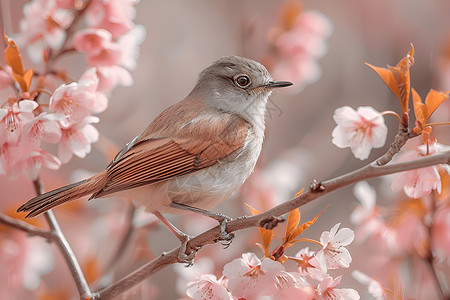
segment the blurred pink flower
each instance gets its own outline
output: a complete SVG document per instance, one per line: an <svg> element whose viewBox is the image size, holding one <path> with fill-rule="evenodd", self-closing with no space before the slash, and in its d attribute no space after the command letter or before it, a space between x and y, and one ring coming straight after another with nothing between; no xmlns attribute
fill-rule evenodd
<svg viewBox="0 0 450 300"><path fill-rule="evenodd" d="M436 211L434 217L432 231L432 244L433 242L432 249L437 252L437 256L444 260L450 258L450 207L448 205Z"/></svg>
<svg viewBox="0 0 450 300"><path fill-rule="evenodd" d="M108 31L103 29L91 28L87 28L77 32L74 36L73 41L73 45L76 50L82 52L86 52L92 54L98 53L104 48L106 44L111 43L112 39L112 34Z"/></svg>
<svg viewBox="0 0 450 300"><path fill-rule="evenodd" d="M14 82L11 71L12 71L10 66L6 65L7 66L0 66L0 90L13 86Z"/></svg>
<svg viewBox="0 0 450 300"><path fill-rule="evenodd" d="M58 149L58 156L62 163L66 163L72 158L73 154L83 159L91 150L91 144L98 141L99 134L97 130L91 123L96 123L100 120L96 117L92 116L88 116L81 121L71 126L66 128L62 128L62 137Z"/></svg>
<svg viewBox="0 0 450 300"><path fill-rule="evenodd" d="M118 85L127 86L131 86L134 81L129 71L124 68L120 66L105 66L97 68L97 75L99 79L99 85L98 90L105 93L109 92Z"/></svg>
<svg viewBox="0 0 450 300"><path fill-rule="evenodd" d="M360 299L358 292L353 289L338 289L335 287L340 283L342 276L340 276L335 279L331 277L326 278L320 282L317 289L318 295L317 300L332 300L336 299L343 300L355 300Z"/></svg>
<svg viewBox="0 0 450 300"><path fill-rule="evenodd" d="M52 253L51 248L47 242L38 237L30 238L18 231L11 231L11 234L2 238L2 243L0 243L0 264L2 267L0 273L0 289L2 292L2 297L5 297L5 293L11 290L17 290L23 287L29 290L35 290L40 284L42 275L46 274L52 270L54 266L54 259ZM17 299L15 298L8 298L9 299Z"/></svg>
<svg viewBox="0 0 450 300"><path fill-rule="evenodd" d="M352 152L357 159L364 160L368 157L372 148L379 148L384 146L386 139L388 130L383 117L380 113L371 107L359 107L356 112L352 107L344 106L335 110L333 117L337 125L332 132L332 143L341 148L350 147Z"/></svg>
<svg viewBox="0 0 450 300"><path fill-rule="evenodd" d="M338 227L341 225L338 223L329 231L325 231L321 234L320 241L323 246L323 248L317 252L316 256L319 261L323 259L325 260L327 269L336 269L340 267L348 268L352 260L351 256L349 252L344 246L348 245L353 241L354 237L354 233L351 229L347 228L343 228L338 231Z"/></svg>
<svg viewBox="0 0 450 300"><path fill-rule="evenodd" d="M277 292L277 276L285 277L285 267L280 263L264 257L262 261L254 253L244 253L241 258L235 259L224 266L223 274L228 280L228 289L235 297L244 298L248 300L255 299L259 299L261 296L273 294Z"/></svg>
<svg viewBox="0 0 450 300"><path fill-rule="evenodd" d="M385 299L386 295L386 293L381 283L377 280L371 277L360 271L356 270L355 269L352 273L352 277L360 283L367 286L368 288L369 293L377 300L381 300Z"/></svg>
<svg viewBox="0 0 450 300"><path fill-rule="evenodd" d="M102 28L108 30L114 37L118 37L130 31L134 25L132 21L135 16L135 9L134 5L139 1L136 0L93 0L87 12L88 21L91 26L97 28Z"/></svg>
<svg viewBox="0 0 450 300"><path fill-rule="evenodd" d="M317 11L309 10L299 14L294 21L291 28L277 36L274 44L279 54L279 60L272 70L273 75L278 78L285 78L294 82L296 87L297 91L301 90L305 85L310 84L318 80L321 75L321 70L318 61L327 51L327 40L332 33L333 29L333 24L327 16Z"/></svg>
<svg viewBox="0 0 450 300"><path fill-rule="evenodd" d="M440 176L436 166L429 166L431 167L420 168L395 174L392 181L392 190L397 191L403 190L406 195L411 198L421 198L435 190L440 194L442 189L442 185ZM396 161L398 162L413 161L423 156L427 155L427 145L422 145L413 150L404 152L400 154ZM450 149L450 147L439 144L428 145L428 155L431 155ZM445 166L443 169L449 171Z"/></svg>
<svg viewBox="0 0 450 300"><path fill-rule="evenodd" d="M356 197L361 204L354 209L350 216L350 220L353 224L358 225L356 237L361 243L370 236L376 234L380 237L383 233L385 229L385 225L382 219L379 215L377 206L375 205L376 199L375 189L369 185L366 181L362 181L355 184L353 191Z"/></svg>
<svg viewBox="0 0 450 300"><path fill-rule="evenodd" d="M8 106L5 108L0 108L0 145L1 145L7 142L11 144L15 144L19 141L24 123L34 118L33 112L38 106L37 102L30 100L22 100L18 102L20 103L15 102L12 106Z"/></svg>
<svg viewBox="0 0 450 300"><path fill-rule="evenodd" d="M209 274L202 274L195 280L188 283L186 289L186 293L190 298L198 300L211 299L225 300L230 299L230 300L234 299L224 285L224 281L220 279L218 281L215 275Z"/></svg>
<svg viewBox="0 0 450 300"><path fill-rule="evenodd" d="M33 62L38 63L42 61L43 50L48 47L55 50L61 47L66 37L66 29L69 27L73 20L73 13L69 10L58 7L57 2L53 0L33 0L32 2L25 4L24 9L23 7L24 17L20 23L21 32L19 38L20 43L27 47L27 53Z"/></svg>
<svg viewBox="0 0 450 300"><path fill-rule="evenodd" d="M119 38L118 43L122 52L121 55L120 65L130 70L134 70L136 66L136 62L139 55L139 47L145 39L146 33L145 27L141 25L135 25L129 32Z"/></svg>

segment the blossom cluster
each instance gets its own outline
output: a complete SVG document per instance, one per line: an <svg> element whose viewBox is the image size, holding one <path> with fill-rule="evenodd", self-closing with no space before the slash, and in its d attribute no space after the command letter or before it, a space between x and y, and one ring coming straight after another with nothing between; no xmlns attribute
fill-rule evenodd
<svg viewBox="0 0 450 300"><path fill-rule="evenodd" d="M255 253L244 253L241 258L237 258L228 263L223 268L222 275L219 279L213 274L205 273L198 275L186 285L186 295L191 299L314 299L360 299L358 293L352 289L338 287L343 275L333 277L330 271L342 268L348 268L352 260L349 252L345 246L349 245L354 239L354 232L348 228L338 229L341 224L337 224L329 231L324 231L317 243L322 247L317 251L311 251L308 247L304 248L292 257L284 255L284 249L296 242L295 237L284 239L282 247L278 247L269 255L266 250L265 256L261 259ZM296 264L295 270L287 270L285 264L288 260ZM263 243L267 243L267 230L261 234ZM291 232L292 227L286 225L286 231ZM288 220L288 224L294 224Z"/></svg>
<svg viewBox="0 0 450 300"><path fill-rule="evenodd" d="M324 56L328 50L327 42L333 31L333 25L331 21L327 16L320 12L315 10L304 10L293 2L285 5L282 15L280 25L272 29L269 33L269 40L273 47L276 62L271 69L272 75L276 78L282 78L294 82L294 88L298 91L302 90L306 85L316 82L321 77L321 69L318 60Z"/></svg>
<svg viewBox="0 0 450 300"><path fill-rule="evenodd" d="M92 143L98 141L99 133L92 124L100 121L96 115L104 111L108 105L108 95L116 85L132 85L133 79L129 71L135 68L140 45L145 37L144 27L133 24L136 0L95 0L85 1L33 0L25 5L23 10L24 16L20 23L21 32L12 39L6 35L5 66L0 66L0 90L11 88L14 92L0 107L0 174L5 174L12 179L22 172L33 181L38 177L41 167L58 169L62 163L66 163L75 155L81 158L90 152ZM77 81L71 80L64 69L55 69L55 62L62 56L72 53L84 53L88 68ZM44 72L36 72L32 69L25 70L19 49L24 49L33 63L44 63ZM42 142L58 144L58 154L54 155L48 152Z"/></svg>

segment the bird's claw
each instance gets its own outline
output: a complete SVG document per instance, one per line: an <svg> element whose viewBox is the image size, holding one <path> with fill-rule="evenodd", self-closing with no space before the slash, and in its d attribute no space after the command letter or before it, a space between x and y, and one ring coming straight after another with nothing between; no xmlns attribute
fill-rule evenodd
<svg viewBox="0 0 450 300"><path fill-rule="evenodd" d="M235 235L233 232L229 233L227 232L226 225L228 222L232 220L230 217L224 216L222 220L219 221L219 225L220 229L219 238L214 241L216 242L220 241L222 245L223 245L225 249L229 247L231 245L233 238L234 240Z"/></svg>
<svg viewBox="0 0 450 300"><path fill-rule="evenodd" d="M180 248L178 254L178 262L186 264L186 267L189 267L193 265L193 259L195 258L196 254L196 252L202 247L196 247L192 246L189 242L191 240L191 236L185 235L180 239L181 243Z"/></svg>

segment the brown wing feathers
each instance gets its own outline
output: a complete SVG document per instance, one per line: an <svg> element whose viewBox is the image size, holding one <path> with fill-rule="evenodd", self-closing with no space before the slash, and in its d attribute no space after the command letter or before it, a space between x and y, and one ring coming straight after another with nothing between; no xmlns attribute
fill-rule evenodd
<svg viewBox="0 0 450 300"><path fill-rule="evenodd" d="M137 138L120 152L105 171L85 180L45 193L30 200L16 211L26 211L30 212L26 217L34 217L49 209L68 201L92 194L92 198L101 197L112 193L153 183L173 177L190 173L211 166L228 157L238 155L244 143L250 125L242 119L232 115L220 116L215 119L205 121L200 119L196 122L192 122L193 117L184 112L179 115L187 120L183 128L178 128L176 132L166 132L168 127L160 122L158 118ZM174 113L169 110L163 113ZM160 137L165 135L170 137Z"/></svg>

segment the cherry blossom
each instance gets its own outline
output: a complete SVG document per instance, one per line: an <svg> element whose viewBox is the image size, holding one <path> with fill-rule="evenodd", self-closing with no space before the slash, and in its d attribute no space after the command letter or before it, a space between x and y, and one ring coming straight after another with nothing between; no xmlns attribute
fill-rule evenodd
<svg viewBox="0 0 450 300"><path fill-rule="evenodd" d="M381 283L377 280L360 271L356 270L355 269L352 273L352 277L362 284L367 286L368 288L369 293L377 300L381 300L385 299L386 295L386 293Z"/></svg>
<svg viewBox="0 0 450 300"><path fill-rule="evenodd" d="M48 47L57 50L61 47L66 37L66 30L72 22L73 18L73 13L69 10L58 7L56 1L50 0L35 0L25 5L23 10L24 16L20 23L21 33L19 40L22 45L26 45L27 49L27 53L34 63L38 63L42 61L43 50Z"/></svg>
<svg viewBox="0 0 450 300"><path fill-rule="evenodd" d="M318 294L317 300L333 300L337 299L342 300L355 300L360 299L359 293L353 289L346 289L348 288L340 289L336 288L339 284L341 280L342 276L340 276L335 279L331 277L327 277L319 283L317 290Z"/></svg>
<svg viewBox="0 0 450 300"><path fill-rule="evenodd" d="M195 280L188 283L186 289L186 293L190 298L198 300L203 300L214 299L221 300L234 299L231 294L224 285L224 281L220 279L218 281L215 275L209 274L202 274Z"/></svg>
<svg viewBox="0 0 450 300"><path fill-rule="evenodd" d="M183 264L178 264L174 266L174 271L178 274L176 284L177 289L180 294L184 294L187 284L195 279L200 277L203 274L209 274L214 272L214 268L215 264L213 260L209 257L205 256L206 257L202 257L196 258L195 264L189 268L186 268Z"/></svg>
<svg viewBox="0 0 450 300"><path fill-rule="evenodd" d="M431 166L429 167L415 169L395 174L392 181L392 190L397 191L403 190L408 197L415 198L420 198L430 193L435 189L440 195L442 188L441 180L437 166ZM429 155L450 149L448 148L450 147L439 144L432 145L422 145L413 150L407 151L400 154L396 161L401 162L414 160L427 155L427 150ZM445 167L441 167L443 171L449 172L449 170Z"/></svg>
<svg viewBox="0 0 450 300"><path fill-rule="evenodd" d="M279 60L274 67L272 71L273 75L278 78L285 78L294 82L297 91L300 91L305 85L310 84L318 80L321 75L321 70L318 61L327 51L327 40L333 31L333 25L329 18L318 11L309 10L299 13L293 22L291 27L287 30L278 35L274 41L274 45L279 54Z"/></svg>
<svg viewBox="0 0 450 300"><path fill-rule="evenodd" d="M87 12L87 18L90 25L95 28L100 28L108 30L114 37L118 37L130 31L134 25L132 21L135 16L135 8L134 6L137 2L137 0L93 0Z"/></svg>
<svg viewBox="0 0 450 300"><path fill-rule="evenodd" d="M134 82L133 78L128 70L120 66L105 66L97 68L97 75L99 79L99 85L98 90L105 93L109 92L118 85L127 86L131 86Z"/></svg>
<svg viewBox="0 0 450 300"><path fill-rule="evenodd" d="M61 140L59 144L58 151L58 156L62 163L67 163L71 159L73 154L83 159L91 150L91 144L98 141L99 134L97 130L91 123L96 123L100 120L96 117L92 116L89 116L72 126L65 128L61 128L62 132Z"/></svg>
<svg viewBox="0 0 450 300"><path fill-rule="evenodd" d="M0 245L0 262L2 269L6 271L0 274L0 290L2 290L2 298L4 296L3 292L7 292L8 290L18 288L22 286L29 290L33 290L37 288L41 281L41 276L46 274L52 270L54 266L54 258L49 244L45 241L38 237L30 238L18 232L12 232L6 235L4 231Z"/></svg>
<svg viewBox="0 0 450 300"><path fill-rule="evenodd" d="M35 180L38 178L41 167L45 167L52 170L57 170L61 167L61 162L58 158L53 155L48 153L41 149L36 149L24 157L21 161L19 165L19 169L21 169L24 174L31 180Z"/></svg>
<svg viewBox="0 0 450 300"><path fill-rule="evenodd" d="M341 225L338 223L329 231L324 231L320 237L320 241L323 247L316 255L317 259L321 260L321 258L325 260L327 269L336 269L340 267L348 268L352 260L351 256L349 252L344 246L348 245L353 241L354 237L354 233L351 229L347 228L343 228L338 231L338 227Z"/></svg>
<svg viewBox="0 0 450 300"><path fill-rule="evenodd" d="M76 50L81 52L85 52L94 54L100 52L104 48L106 44L111 43L112 39L112 34L108 31L104 29L92 28L87 28L77 32L74 36L73 41L73 45Z"/></svg>
<svg viewBox="0 0 450 300"><path fill-rule="evenodd" d="M350 148L355 157L361 160L367 159L372 148L378 148L383 147L386 141L387 133L387 126L385 125L383 116L377 111L371 107L359 107L356 112L352 107L344 106L335 110L333 117L337 125L332 132L332 143L341 148L351 147Z"/></svg>
<svg viewBox="0 0 450 300"><path fill-rule="evenodd" d="M383 221L378 213L378 208L376 205L376 198L375 189L369 185L366 181L362 181L355 184L353 192L361 204L356 207L353 211L350 216L350 220L353 224L358 225L357 233L357 237L361 243L367 238L377 233L380 237L386 229Z"/></svg>
<svg viewBox="0 0 450 300"><path fill-rule="evenodd" d="M63 117L50 113L44 112L30 120L24 124L23 128L22 137L22 143L24 140L27 145L34 144L40 145L41 140L51 143L56 143L60 141L61 135L61 130L57 122Z"/></svg>
<svg viewBox="0 0 450 300"><path fill-rule="evenodd" d="M8 106L5 108L0 108L0 146L6 142L13 144L17 143L19 141L24 123L30 120L34 117L33 112L38 106L37 102L30 100L23 100L18 103L16 101L12 106Z"/></svg>
<svg viewBox="0 0 450 300"><path fill-rule="evenodd" d="M308 247L302 249L295 255L296 259L294 260L298 263L298 267L301 275L305 276L309 276L312 278L320 281L326 276L327 270L326 265L326 261L322 259L321 261L317 258L314 251L310 251Z"/></svg>
<svg viewBox="0 0 450 300"><path fill-rule="evenodd" d="M73 82L69 84L63 84L57 88L50 99L49 107L51 112L55 112L66 116L65 118L59 121L63 128L68 128L80 122L93 113L91 112L97 113L102 112L107 106L107 97L102 93L97 91L99 81L96 75L95 69L88 69L80 78L79 82Z"/></svg>
<svg viewBox="0 0 450 300"><path fill-rule="evenodd" d="M235 296L245 298L249 300L254 299L259 299L260 296L266 295L270 295L276 292L279 276L284 279L286 279L284 266L280 263L267 258L259 259L254 253L244 253L241 258L234 259L234 260L224 266L223 274L228 280L228 290Z"/></svg>

